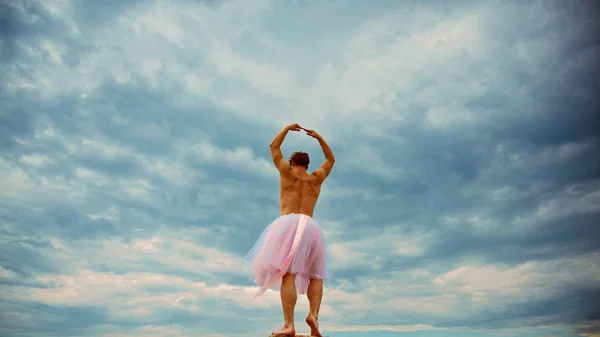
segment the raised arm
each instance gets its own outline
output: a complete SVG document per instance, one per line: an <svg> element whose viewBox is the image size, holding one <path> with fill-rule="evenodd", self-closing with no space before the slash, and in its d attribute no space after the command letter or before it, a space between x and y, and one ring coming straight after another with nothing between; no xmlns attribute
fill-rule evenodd
<svg viewBox="0 0 600 337"><path fill-rule="evenodd" d="M319 168L314 173L322 182L327 178L333 167L335 163L335 157L331 149L327 143L323 138L323 137L313 130L304 129L308 135L318 140L324 154L325 160Z"/></svg>
<svg viewBox="0 0 600 337"><path fill-rule="evenodd" d="M300 131L301 127L296 123L285 126L279 133L278 133L272 141L270 145L270 150L273 162L278 171L282 173L289 171L290 165L288 161L284 159L280 148L286 136L289 131Z"/></svg>

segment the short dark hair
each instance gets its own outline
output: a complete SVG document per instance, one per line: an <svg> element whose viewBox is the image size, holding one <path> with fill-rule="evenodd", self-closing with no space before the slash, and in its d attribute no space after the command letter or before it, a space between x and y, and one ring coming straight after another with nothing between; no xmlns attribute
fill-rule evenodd
<svg viewBox="0 0 600 337"><path fill-rule="evenodd" d="M290 165L294 164L300 166L304 166L302 167L308 168L310 161L308 153L300 152L296 152L292 153L289 159Z"/></svg>

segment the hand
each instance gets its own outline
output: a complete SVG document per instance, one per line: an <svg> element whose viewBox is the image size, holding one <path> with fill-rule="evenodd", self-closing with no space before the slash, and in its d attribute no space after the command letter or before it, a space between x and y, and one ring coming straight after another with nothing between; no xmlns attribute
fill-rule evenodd
<svg viewBox="0 0 600 337"><path fill-rule="evenodd" d="M289 125L288 126L288 130L293 131L297 131L304 130L298 123L294 123Z"/></svg>
<svg viewBox="0 0 600 337"><path fill-rule="evenodd" d="M316 139L319 139L320 136L316 131L308 129L303 129L306 133L307 135L312 137Z"/></svg>

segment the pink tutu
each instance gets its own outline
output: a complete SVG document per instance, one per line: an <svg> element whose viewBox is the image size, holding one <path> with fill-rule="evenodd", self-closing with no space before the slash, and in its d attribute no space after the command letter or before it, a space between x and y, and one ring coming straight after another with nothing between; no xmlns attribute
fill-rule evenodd
<svg viewBox="0 0 600 337"><path fill-rule="evenodd" d="M318 223L307 215L293 213L278 217L266 227L252 248L245 257L256 284L261 287L254 297L259 296L269 288L279 290L281 285L282 277L287 273L296 275L295 283L298 294L306 294L310 279L318 279L325 280L330 278L330 272L327 265L328 258L325 239L322 231Z"/></svg>

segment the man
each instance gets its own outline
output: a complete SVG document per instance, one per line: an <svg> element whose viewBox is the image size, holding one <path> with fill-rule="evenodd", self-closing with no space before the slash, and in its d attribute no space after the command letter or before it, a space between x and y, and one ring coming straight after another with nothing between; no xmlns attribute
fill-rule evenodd
<svg viewBox="0 0 600 337"><path fill-rule="evenodd" d="M261 287L255 296L259 296L269 288L279 288L285 324L279 331L271 333L275 336L294 336L296 332L294 324L294 309L297 299L297 295L306 293L310 304L310 311L305 321L310 327L312 336L322 337L318 327L318 321L323 289L323 281L329 277L325 239L319 225L312 217L322 184L328 176L335 163L335 157L325 140L315 131L304 128L297 124L292 124L285 127L279 132L270 145L271 156L280 176L280 216L268 225L258 239L254 246L246 256L257 284ZM311 173L306 172L311 161L307 153L294 152L288 160L284 160L280 147L289 131L298 132L302 130L318 141L324 153L325 161L317 170Z"/></svg>

